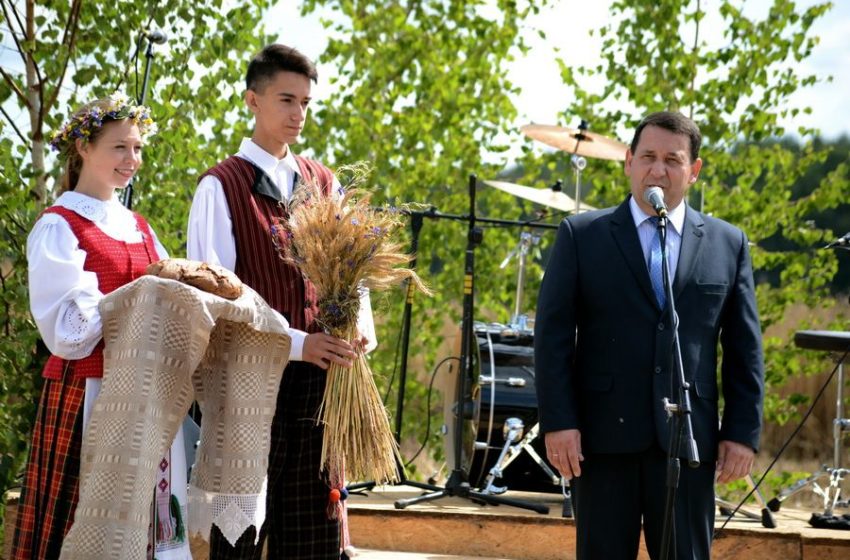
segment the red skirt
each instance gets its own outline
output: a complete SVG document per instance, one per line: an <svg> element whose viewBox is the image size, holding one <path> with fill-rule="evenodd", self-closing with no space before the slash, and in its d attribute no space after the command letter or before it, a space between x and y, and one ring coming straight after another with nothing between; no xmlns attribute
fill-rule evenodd
<svg viewBox="0 0 850 560"><path fill-rule="evenodd" d="M80 462L85 378L74 378L65 371L64 379L49 379L45 380L34 429L31 449L19 504L11 555L12 560L51 560L59 557L63 540L71 526L78 499Z"/></svg>

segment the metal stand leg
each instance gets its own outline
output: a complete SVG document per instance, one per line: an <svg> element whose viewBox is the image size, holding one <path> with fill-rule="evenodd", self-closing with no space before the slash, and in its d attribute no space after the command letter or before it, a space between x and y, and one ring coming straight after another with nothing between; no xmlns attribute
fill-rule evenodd
<svg viewBox="0 0 850 560"><path fill-rule="evenodd" d="M755 489L753 496L761 509L760 514L757 514L742 508L738 509L738 513L750 519L760 520L762 525L766 528L776 528L776 523L770 510L766 504L763 495L759 489ZM715 500L721 514L729 518L737 505L717 497ZM755 488L755 484L751 475L747 475L745 479L748 485L751 490Z"/></svg>
<svg viewBox="0 0 850 560"><path fill-rule="evenodd" d="M454 443L454 465L444 488L435 487L433 492L415 498L396 500L394 504L396 509L402 509L418 503L436 500L446 497L459 497L468 499L476 503L485 503L493 505L505 504L532 510L542 514L548 513L549 507L472 491L462 463L462 444L464 428L463 402L468 396L468 388L465 384L466 379L472 377L470 373L473 365L472 354L472 342L475 338L473 326L474 260L474 249L480 243L483 235L482 229L475 226L475 203L476 177L471 174L469 184L470 214L466 217L468 221L467 246L465 253L463 310L462 320L460 361L455 393L460 402L455 415L454 426L456 437Z"/></svg>
<svg viewBox="0 0 850 560"><path fill-rule="evenodd" d="M539 423L530 429L519 443L511 445L512 441L517 438L510 439L506 436L506 443L499 457L494 465L490 470L481 492L487 494L500 494L506 491L508 487L497 487L493 485L494 479L501 477L504 470L525 450L546 474L554 485L560 484L560 478L545 462L531 445L539 434ZM521 420L514 418L506 419L506 427L513 421L519 422L521 432L522 424Z"/></svg>
<svg viewBox="0 0 850 560"><path fill-rule="evenodd" d="M505 423L506 429L505 444L496 462L490 470L480 493L487 495L501 494L507 491L507 486L494 486L495 478L501 478L505 469L525 450L546 474L554 485L561 485L564 500L562 512L563 517L571 518L573 514L571 498L571 494L564 480L552 470L531 445L539 434L539 423L535 424L526 434L518 444L512 444L522 434L523 422L517 418L508 418Z"/></svg>
<svg viewBox="0 0 850 560"><path fill-rule="evenodd" d="M844 418L844 375L843 362L838 365L837 376L836 416L833 422L833 466L822 465L821 469L804 479L783 490L767 504L769 509L775 512L779 510L783 501L794 494L811 485L814 493L822 497L824 505L824 516L832 516L836 507L850 508L850 501L846 498L842 499L841 484L844 477L850 474L850 469L841 468L841 455L844 432L850 431L850 418ZM824 487L820 486L817 481L824 476L828 476L828 482Z"/></svg>

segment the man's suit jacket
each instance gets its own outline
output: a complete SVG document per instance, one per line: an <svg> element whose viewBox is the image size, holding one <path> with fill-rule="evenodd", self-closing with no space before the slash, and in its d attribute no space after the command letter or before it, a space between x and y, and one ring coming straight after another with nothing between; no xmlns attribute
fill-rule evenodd
<svg viewBox="0 0 850 560"><path fill-rule="evenodd" d="M540 291L535 326L535 371L542 432L566 429L581 429L583 451L594 453L630 453L647 450L655 439L663 450L667 450L670 425L661 405L665 395L678 402L678 392L671 391L672 337L670 314L658 308L628 200L617 207L572 216L562 221ZM673 285L685 377L691 385L692 421L701 461L715 461L719 439L735 441L757 449L761 427L763 388L763 365L761 339L747 239L743 232L727 223L687 208L683 230L680 255ZM722 347L721 379L724 402L722 424L718 424L718 341Z"/></svg>

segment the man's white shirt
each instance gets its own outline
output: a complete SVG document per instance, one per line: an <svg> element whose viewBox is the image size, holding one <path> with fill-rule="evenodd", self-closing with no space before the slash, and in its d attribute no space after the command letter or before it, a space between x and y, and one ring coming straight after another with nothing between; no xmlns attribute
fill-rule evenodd
<svg viewBox="0 0 850 560"><path fill-rule="evenodd" d="M671 281L675 278L679 257L686 210L686 204L682 203L668 212L668 224L673 227L668 227L666 241L667 259ZM634 223L637 230L644 257L644 262L649 263L650 246L657 228L648 220L652 217L640 208L634 198L630 197L629 204Z"/></svg>

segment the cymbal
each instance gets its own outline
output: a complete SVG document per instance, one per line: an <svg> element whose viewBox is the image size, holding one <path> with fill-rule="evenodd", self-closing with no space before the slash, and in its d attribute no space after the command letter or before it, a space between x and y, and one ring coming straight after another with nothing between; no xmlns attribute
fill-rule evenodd
<svg viewBox="0 0 850 560"><path fill-rule="evenodd" d="M556 191L549 188L537 188L524 186L507 182L484 180L485 184L523 199L566 212L575 212L576 208L576 204L575 200L561 191ZM581 202L581 211L595 210L595 208Z"/></svg>
<svg viewBox="0 0 850 560"><path fill-rule="evenodd" d="M587 157L619 161L625 160L625 156L628 146L620 141L590 131L551 125L528 124L519 129L526 136L550 146L569 153Z"/></svg>

